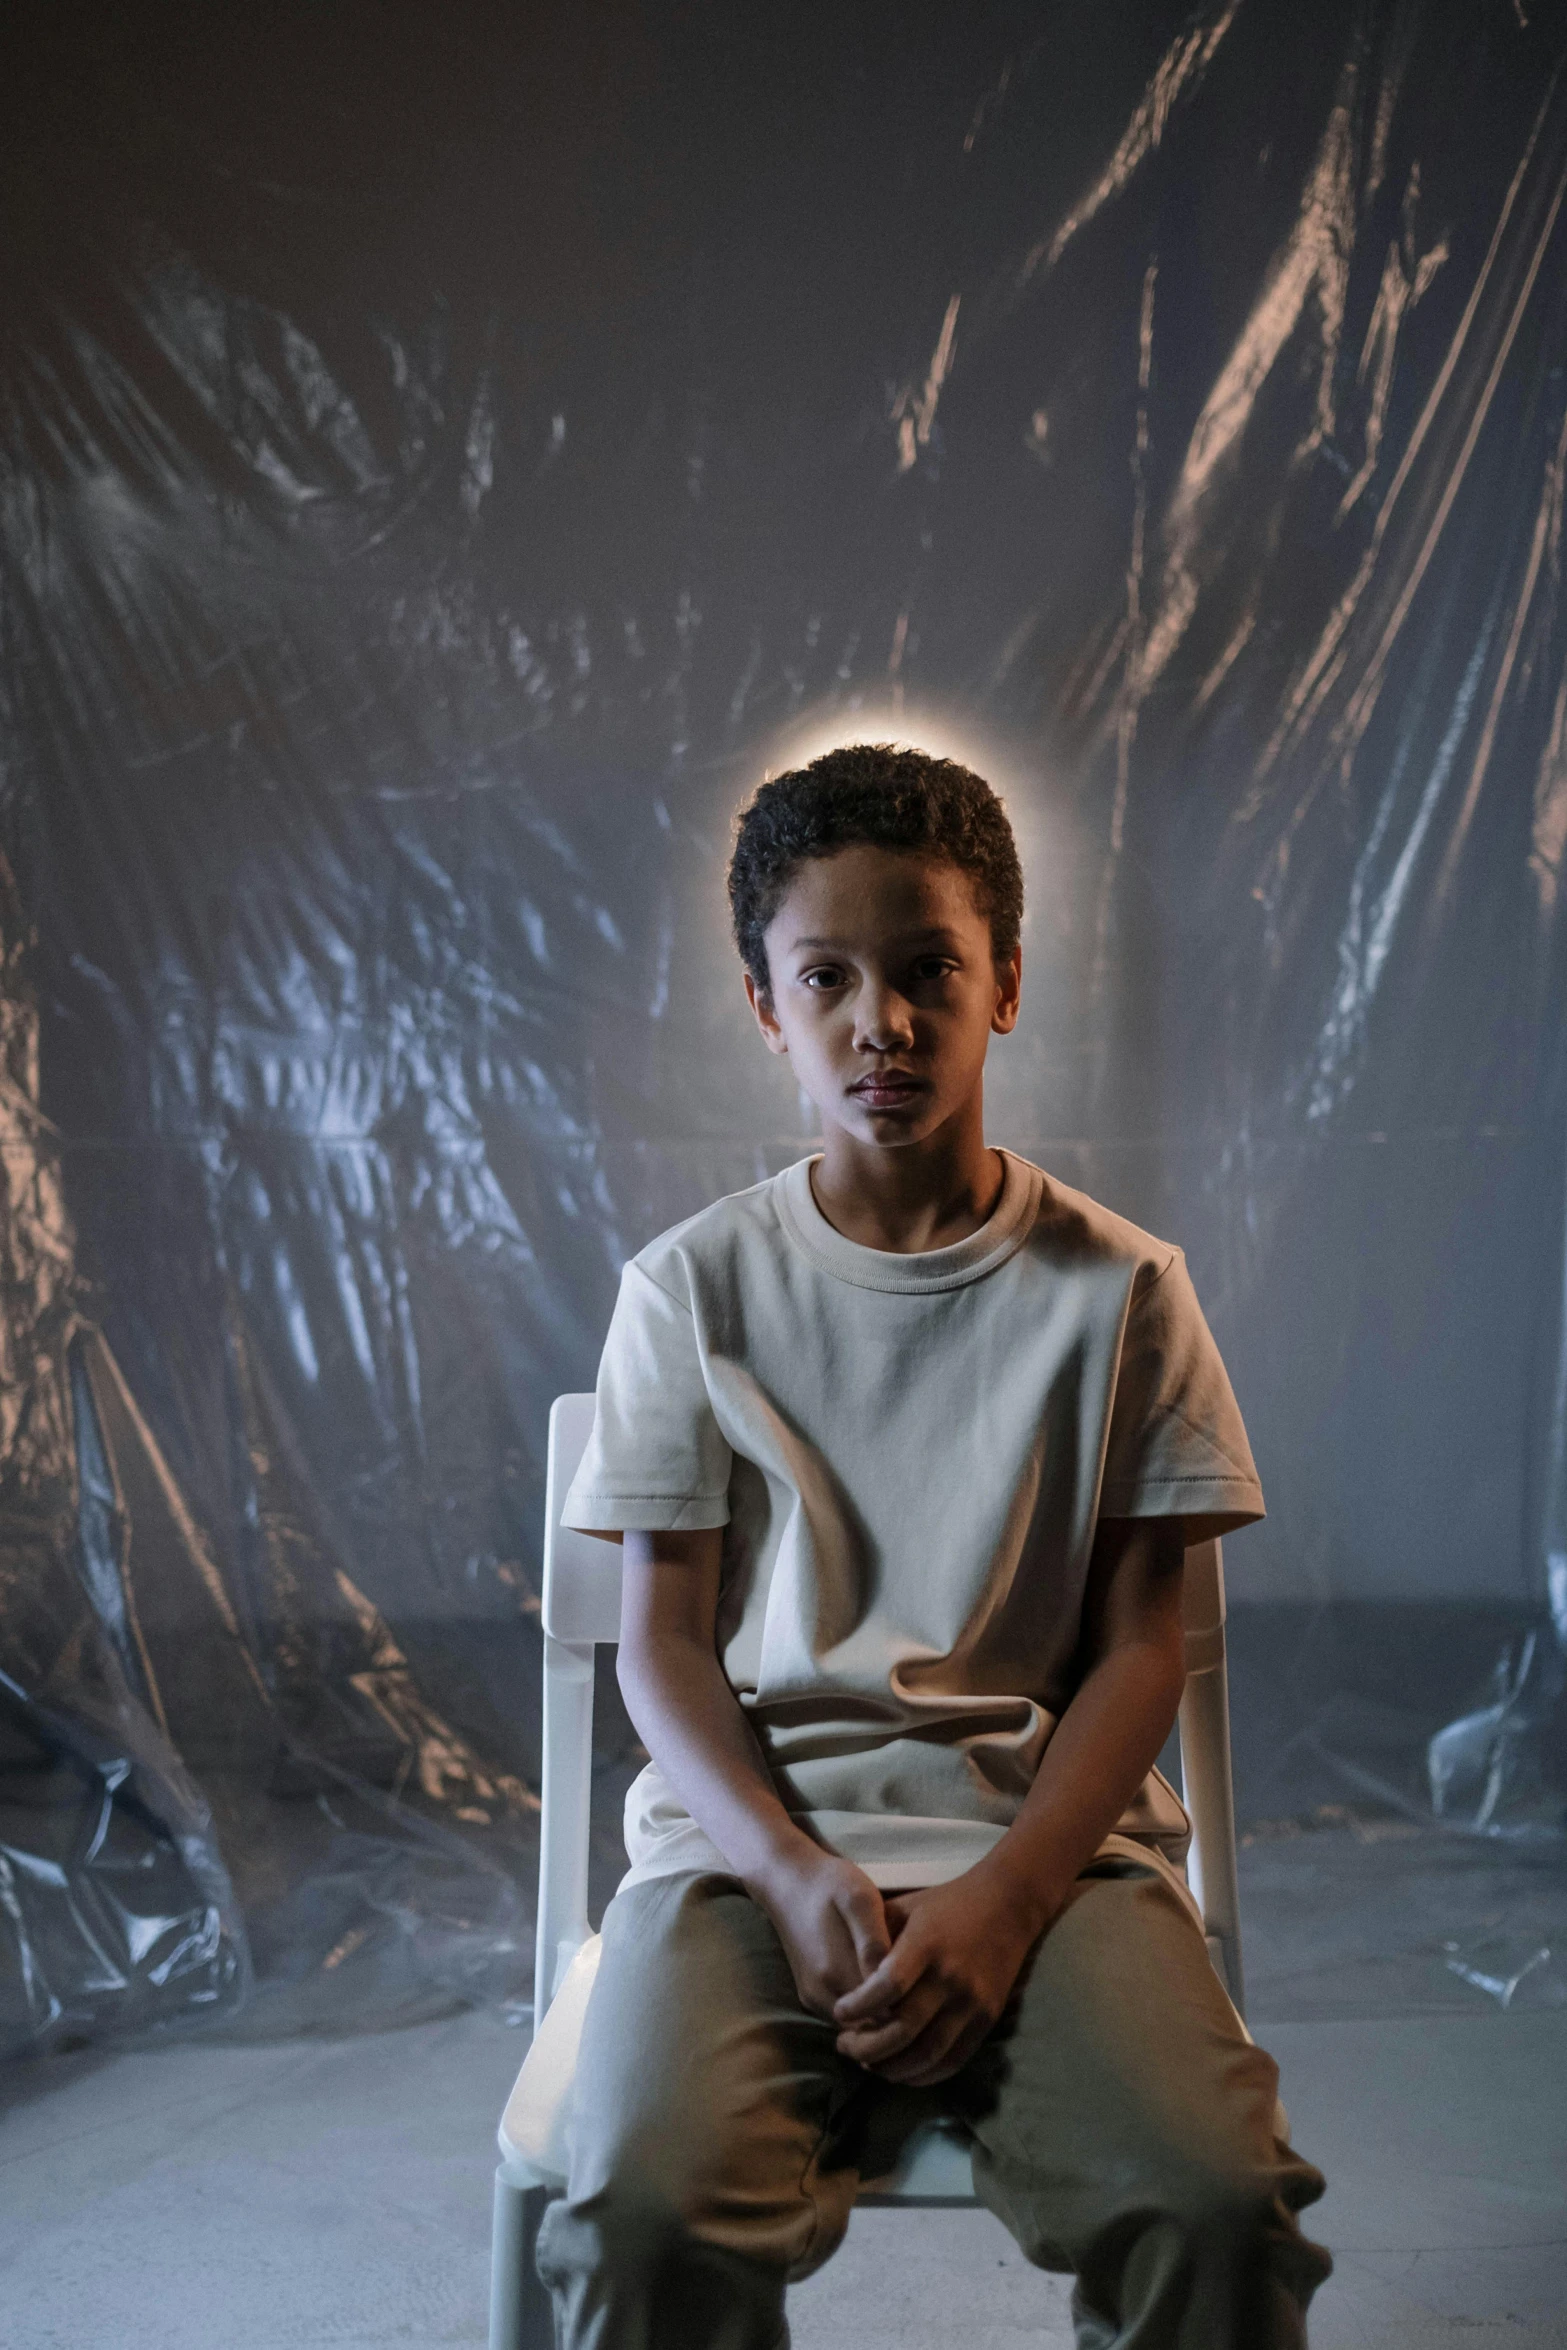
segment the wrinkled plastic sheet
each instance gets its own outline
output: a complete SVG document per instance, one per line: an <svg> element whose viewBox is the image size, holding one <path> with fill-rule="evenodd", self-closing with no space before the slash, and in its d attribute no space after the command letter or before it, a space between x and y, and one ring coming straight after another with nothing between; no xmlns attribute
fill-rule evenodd
<svg viewBox="0 0 1567 2350"><path fill-rule="evenodd" d="M728 816L761 769L836 736L893 733L971 755L1007 791L1029 865L1028 1013L993 1065L995 1133L1186 1248L1254 1432L1271 1518L1232 1547L1240 1783L1258 1958L1328 1912L1360 1921L1323 1969L1369 1982L1405 1930L1353 1871L1440 1852L1421 1881L1419 1963L1474 1999L1531 1997L1556 1900L1567 1475L1562 512L1567 89L1559 18L1532 4L987 8L926 20L871 6L819 21L601 7L555 21L461 3L430 12L59 8L18 18L0 385L4 888L0 895L0 2007L16 2045L153 2028L348 2029L526 1992L537 1763L537 1565L547 1402L590 1381L620 1261L656 1229L807 1148L811 1116L748 1037L721 917ZM597 1879L615 1868L612 1796L636 1757L606 1681Z"/></svg>

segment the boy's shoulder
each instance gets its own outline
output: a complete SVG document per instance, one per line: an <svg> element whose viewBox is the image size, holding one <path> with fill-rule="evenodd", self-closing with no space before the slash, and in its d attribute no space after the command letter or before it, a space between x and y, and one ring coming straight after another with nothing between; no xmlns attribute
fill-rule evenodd
<svg viewBox="0 0 1567 2350"><path fill-rule="evenodd" d="M1156 1280L1182 1255L1179 1249L1124 1218L1091 1197L1042 1171L1040 1202L1030 1242L1032 1252L1058 1265L1129 1265L1141 1282Z"/></svg>
<svg viewBox="0 0 1567 2350"><path fill-rule="evenodd" d="M794 1169L787 1169L743 1190L723 1196L652 1239L631 1260L641 1273L675 1297L689 1296L691 1280L732 1277L739 1264L758 1255L790 1254L789 1225L782 1198ZM1037 1206L1020 1254L1054 1273L1116 1267L1128 1269L1138 1290L1158 1279L1180 1255L1179 1250L1014 1154L1008 1153L1032 1184Z"/></svg>
<svg viewBox="0 0 1567 2350"><path fill-rule="evenodd" d="M657 1285L677 1295L684 1294L690 1268L713 1272L732 1264L737 1252L743 1255L757 1248L770 1249L786 1246L776 1198L784 1178L781 1173L717 1199L653 1238L629 1261Z"/></svg>

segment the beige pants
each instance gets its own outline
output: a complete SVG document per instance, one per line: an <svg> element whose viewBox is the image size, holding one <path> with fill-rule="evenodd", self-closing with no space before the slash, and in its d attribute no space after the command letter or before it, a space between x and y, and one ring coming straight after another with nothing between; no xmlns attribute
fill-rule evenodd
<svg viewBox="0 0 1567 2350"><path fill-rule="evenodd" d="M1279 2350L1304 2343L1304 2306L1331 2264L1298 2230L1293 2214L1323 2193L1323 2178L1273 2135L1277 2069L1239 2030L1188 1909L1158 1872L1123 1859L1095 1862L1033 1955L1005 2016L962 2073L936 2090L894 2089L836 2054L833 2026L803 2008L771 1921L730 1877L687 1874L630 1887L610 1904L579 2064L569 2190L547 2213L539 2240L539 2270L554 2294L562 2350L780 2350L785 2284L814 2270L842 2241L860 2180L885 2173L900 2135L935 2112L958 2116L973 2133L975 2189L1037 2266L1075 2273L1079 2343L1108 2350Z"/></svg>

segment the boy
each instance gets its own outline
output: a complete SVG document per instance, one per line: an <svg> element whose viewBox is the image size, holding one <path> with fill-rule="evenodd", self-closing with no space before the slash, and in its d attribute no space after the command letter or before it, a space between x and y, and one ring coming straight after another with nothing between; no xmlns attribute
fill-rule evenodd
<svg viewBox="0 0 1567 2350"><path fill-rule="evenodd" d="M1275 2350L1304 2341L1303 2307L1329 2265L1294 2222L1323 2180L1274 2135L1276 2068L1248 2042L1220 1988L1177 1867L1185 1814L1154 1766L1181 1697L1183 1548L1263 1514L1244 1427L1179 1254L983 1139L984 1055L1018 1019L1022 874L1002 803L967 769L905 749L856 745L763 785L740 818L729 883L754 1018L821 1113L821 1153L677 1226L628 1265L602 1360L594 1431L563 1519L624 1542L620 1685L652 1759L627 1798L629 1873L610 1906L578 2067L569 2193L546 2214L538 2255L569 2350L779 2350L786 2286L836 2249L862 2177L884 2172L900 2133L940 2112L972 2132L976 2189L1039 2266L1075 2271L1079 2341L1147 2350Z"/></svg>

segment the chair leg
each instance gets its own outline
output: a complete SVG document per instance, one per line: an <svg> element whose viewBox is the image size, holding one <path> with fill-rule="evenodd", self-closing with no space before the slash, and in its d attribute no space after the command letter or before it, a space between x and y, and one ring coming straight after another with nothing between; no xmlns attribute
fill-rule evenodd
<svg viewBox="0 0 1567 2350"><path fill-rule="evenodd" d="M552 2298L539 2278L536 2261L537 2237L551 2191L543 2186L526 2189L512 2184L499 2169L495 2176L490 2313L489 2350L555 2350L556 2340Z"/></svg>

